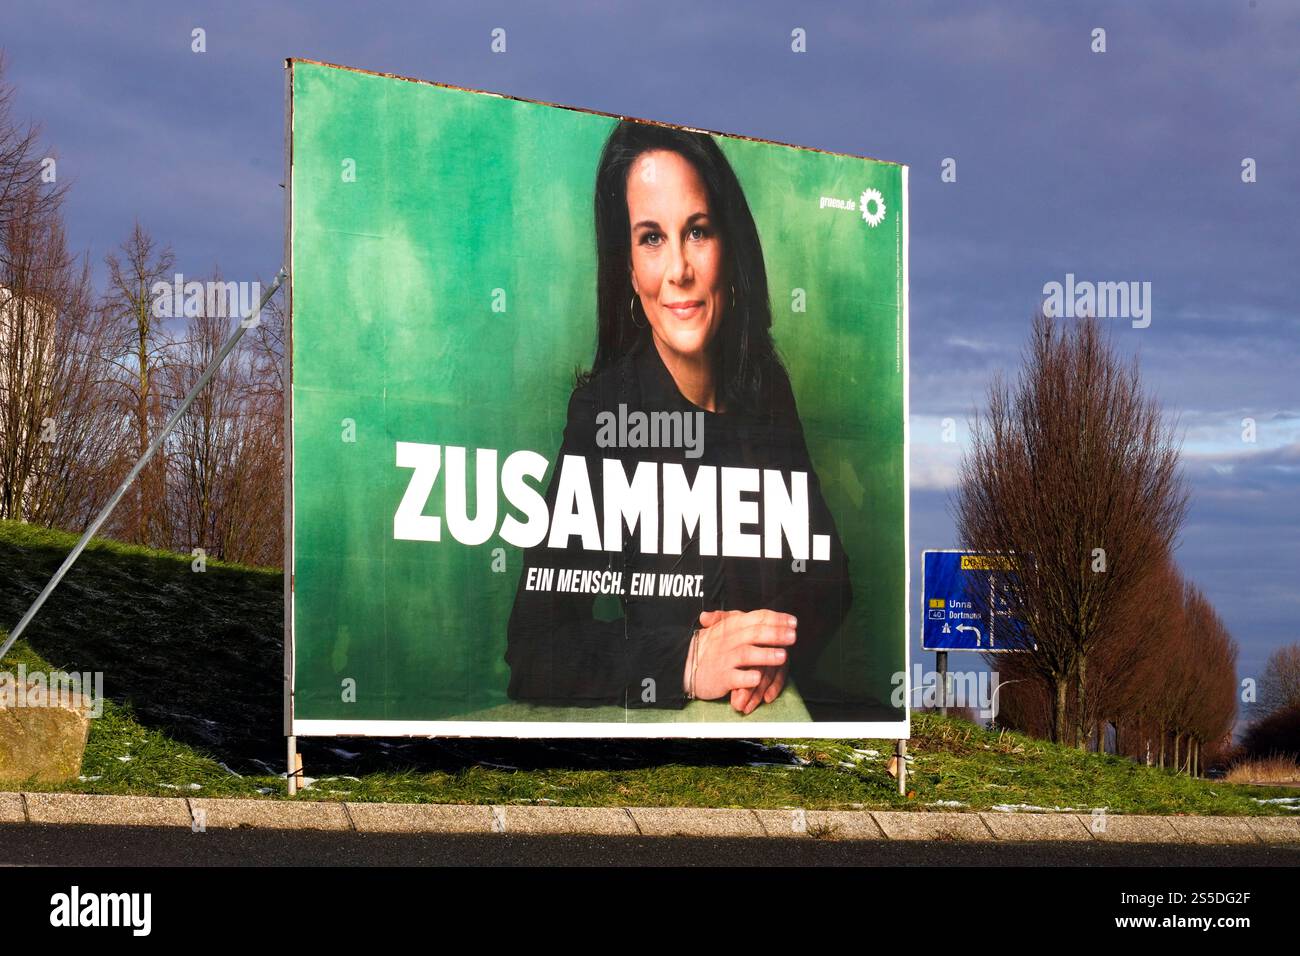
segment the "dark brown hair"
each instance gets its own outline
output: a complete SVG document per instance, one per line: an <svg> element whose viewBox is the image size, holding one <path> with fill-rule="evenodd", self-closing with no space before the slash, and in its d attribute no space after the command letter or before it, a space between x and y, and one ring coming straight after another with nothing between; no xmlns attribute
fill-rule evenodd
<svg viewBox="0 0 1300 956"><path fill-rule="evenodd" d="M713 217L722 240L726 281L734 291L734 307L730 290L724 298L727 307L713 347L714 377L718 396L726 410L760 412L765 383L781 366L771 338L771 314L763 254L755 222L735 173L713 137L706 134L626 120L618 124L604 146L597 173L594 204L598 266L597 285L597 345L592 369L578 378L582 384L650 337L649 327L635 325L630 307L634 295L629 272L631 241L626 186L633 164L642 153L659 150L675 152L691 164L705 185Z"/></svg>

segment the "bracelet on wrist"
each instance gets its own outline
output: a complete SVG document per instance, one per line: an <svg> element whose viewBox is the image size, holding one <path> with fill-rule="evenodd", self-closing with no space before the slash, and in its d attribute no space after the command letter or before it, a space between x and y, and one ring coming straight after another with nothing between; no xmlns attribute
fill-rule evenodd
<svg viewBox="0 0 1300 956"><path fill-rule="evenodd" d="M697 674L700 648L699 645L699 638L700 632L698 628L693 631L690 644L690 659L691 663L690 672L690 678L687 690L687 697L692 700L696 699L696 678Z"/></svg>

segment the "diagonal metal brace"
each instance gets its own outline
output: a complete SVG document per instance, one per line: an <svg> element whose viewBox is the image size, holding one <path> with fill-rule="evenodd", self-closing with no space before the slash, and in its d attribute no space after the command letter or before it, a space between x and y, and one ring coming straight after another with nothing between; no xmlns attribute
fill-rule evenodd
<svg viewBox="0 0 1300 956"><path fill-rule="evenodd" d="M86 529L80 539L59 568L0 647L0 660L4 657L78 558L90 540L103 524L123 497L127 489L173 430L198 395L210 381L247 329L249 320L260 313L277 291L288 274L283 266L277 273L273 282L262 296L256 310L241 320L223 345L220 351L110 498L104 507Z"/></svg>

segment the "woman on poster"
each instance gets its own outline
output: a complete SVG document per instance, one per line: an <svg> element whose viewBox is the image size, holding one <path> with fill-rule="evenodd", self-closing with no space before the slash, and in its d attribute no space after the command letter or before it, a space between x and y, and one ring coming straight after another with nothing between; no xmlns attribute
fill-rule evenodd
<svg viewBox="0 0 1300 956"><path fill-rule="evenodd" d="M596 516L603 516L602 461L621 460L629 476L642 461L680 466L693 484L704 467L728 475L777 472L790 487L806 475L807 530L812 552L800 560L786 547L779 556L740 556L701 533L711 522L698 519L679 551L643 545L645 537L627 528L617 552L587 548L575 537L559 548L546 541L527 551L508 631L509 696L515 700L567 706L683 707L690 699L725 700L742 715L776 700L790 681L808 673L819 652L847 614L852 596L846 557L811 461L788 375L773 345L765 265L758 232L738 179L712 136L623 120L605 144L596 177L597 347L592 368L578 377L545 499L554 522L560 465L571 455L586 460ZM613 418L624 421L640 412L698 424L689 447L646 447L645 442L611 442ZM621 594L605 596L525 585L534 568L620 573ZM762 528L764 499L745 502L742 527L715 513L719 536L734 543ZM680 593L632 593L646 577L667 583L690 579ZM664 515L665 479L656 483L657 515Z"/></svg>

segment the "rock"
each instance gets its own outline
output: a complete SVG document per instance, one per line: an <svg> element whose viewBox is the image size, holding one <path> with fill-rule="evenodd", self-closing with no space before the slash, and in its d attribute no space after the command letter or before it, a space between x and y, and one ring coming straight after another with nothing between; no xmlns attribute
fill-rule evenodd
<svg viewBox="0 0 1300 956"><path fill-rule="evenodd" d="M31 780L44 783L57 783L77 780L79 774L90 725L90 703L85 697L63 700L63 706L30 706L14 707L0 706L0 783L22 783Z"/></svg>

